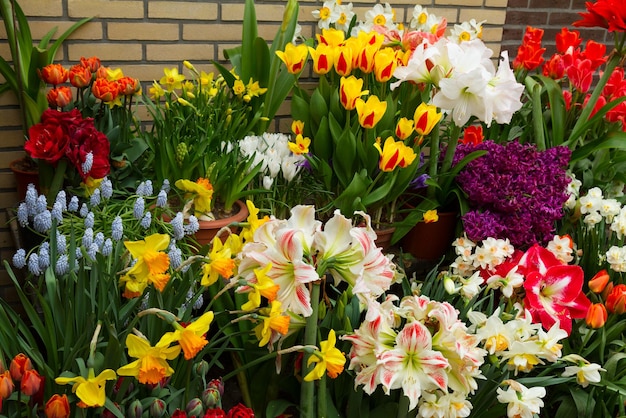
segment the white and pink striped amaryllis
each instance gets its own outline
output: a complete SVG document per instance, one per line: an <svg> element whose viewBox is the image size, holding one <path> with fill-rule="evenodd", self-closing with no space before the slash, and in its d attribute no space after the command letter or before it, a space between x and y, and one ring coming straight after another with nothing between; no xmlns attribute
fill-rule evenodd
<svg viewBox="0 0 626 418"><path fill-rule="evenodd" d="M337 212L324 224L315 218L315 207L307 205L298 205L291 209L291 216L288 220L272 219L259 227L255 232L253 241L246 244L238 256L240 261L237 280L243 279L249 283L255 283L256 277L253 270L272 264L267 274L279 287L276 299L280 301L284 310L307 318L312 312L310 297L307 284L319 280L327 274L331 274L336 284L343 280L353 287L353 292L362 295L365 300L374 299L387 291L396 278L395 266L388 257L384 255L374 242L376 235L369 224L369 216L363 215L366 220L365 226L353 226L351 220Z"/></svg>
<svg viewBox="0 0 626 418"><path fill-rule="evenodd" d="M400 389L409 399L409 409L413 410L420 404L423 394L434 394L440 397L449 394L466 398L477 389L476 379L484 378L480 369L487 352L478 346L480 341L458 317L458 313L452 305L431 300L425 296L405 296L397 306L387 301L381 304L375 303L370 304L370 308L376 311L373 315L368 311L366 319L354 333L342 337L352 343L349 369L356 371L355 386L362 385L365 392L371 395L379 384L388 395L391 390ZM400 317L401 321L390 322L393 317ZM384 308L393 311L393 315L383 312Z"/></svg>

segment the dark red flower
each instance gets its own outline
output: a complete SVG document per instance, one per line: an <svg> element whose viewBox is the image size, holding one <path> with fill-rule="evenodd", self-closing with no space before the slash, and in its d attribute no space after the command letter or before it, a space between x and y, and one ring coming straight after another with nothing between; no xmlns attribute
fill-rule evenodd
<svg viewBox="0 0 626 418"><path fill-rule="evenodd" d="M66 153L68 158L76 168L83 181L89 177L96 179L102 178L109 174L110 170L110 163L109 159L110 145L108 138L101 132L96 129L92 118L86 118L76 125L70 133L70 145ZM88 172L85 172L84 164L87 160L88 154L92 154L93 162Z"/></svg>
<svg viewBox="0 0 626 418"><path fill-rule="evenodd" d="M205 413L203 418L226 418L226 413L220 408L214 408L212 409L208 409Z"/></svg>
<svg viewBox="0 0 626 418"><path fill-rule="evenodd" d="M176 409L172 415L172 418L187 418L187 416L186 412L179 409Z"/></svg>
<svg viewBox="0 0 626 418"><path fill-rule="evenodd" d="M240 403L239 403L229 410L228 415L227 413L227 418L253 418L254 414L253 410Z"/></svg>

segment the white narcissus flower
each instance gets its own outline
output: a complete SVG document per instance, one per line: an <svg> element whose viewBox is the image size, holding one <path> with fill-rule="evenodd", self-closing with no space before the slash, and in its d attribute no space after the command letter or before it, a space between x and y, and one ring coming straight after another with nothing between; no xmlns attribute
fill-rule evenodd
<svg viewBox="0 0 626 418"><path fill-rule="evenodd" d="M553 239L548 243L547 248L551 252L562 262L566 264L570 262L574 259L573 252L573 243L571 237L567 236L563 236L555 235Z"/></svg>
<svg viewBox="0 0 626 418"><path fill-rule="evenodd" d="M366 26L372 25L383 26L390 30L397 29L394 21L394 12L391 6L386 2L384 6L379 3L365 13L364 17Z"/></svg>
<svg viewBox="0 0 626 418"><path fill-rule="evenodd" d="M576 376L577 383L581 385L584 389L586 387L591 383L599 383L601 380L600 371L607 371L595 363L589 363L581 362L580 365L571 366L567 366L562 374L563 377Z"/></svg>
<svg viewBox="0 0 626 418"><path fill-rule="evenodd" d="M508 404L507 409L507 416L510 418L532 418L535 414L539 414L541 409L544 405L542 398L546 396L546 389L543 387L538 387L528 388L520 383L513 380L505 380L510 385L505 392L502 388L497 388L497 400L503 404Z"/></svg>
<svg viewBox="0 0 626 418"><path fill-rule="evenodd" d="M511 269L510 269L504 277L498 274L493 275L487 279L487 284L489 288L496 289L500 289L503 295L508 298L511 298L514 290L522 286L524 281L524 276L517 272L519 266L515 266Z"/></svg>
<svg viewBox="0 0 626 418"><path fill-rule="evenodd" d="M605 253L606 261L610 264L610 268L617 272L626 272L626 247L619 247L614 245L610 247L608 251Z"/></svg>

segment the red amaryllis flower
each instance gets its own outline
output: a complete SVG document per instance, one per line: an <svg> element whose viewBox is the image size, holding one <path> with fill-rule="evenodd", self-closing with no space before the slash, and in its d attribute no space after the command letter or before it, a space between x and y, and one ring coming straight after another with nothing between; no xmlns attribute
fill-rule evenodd
<svg viewBox="0 0 626 418"><path fill-rule="evenodd" d="M253 410L247 407L240 403L230 409L227 415L227 418L253 418L254 414Z"/></svg>
<svg viewBox="0 0 626 418"><path fill-rule="evenodd" d="M598 0L595 2L586 2L586 6L587 12L579 12L582 19L573 23L573 26L580 27L597 27L604 28L611 32L615 31L622 32L626 32L626 8L623 0Z"/></svg>
<svg viewBox="0 0 626 418"><path fill-rule="evenodd" d="M48 103L51 107L55 107L62 108L68 106L72 101L72 94L71 89L67 86L60 86L50 90L46 96Z"/></svg>
<svg viewBox="0 0 626 418"><path fill-rule="evenodd" d="M69 73L62 65L58 64L49 64L41 69L39 74L41 78L45 83L54 85L55 86L63 83L67 81Z"/></svg>
<svg viewBox="0 0 626 418"><path fill-rule="evenodd" d="M526 297L524 301L524 307L530 311L534 321L540 322L545 329L550 329L556 322L560 323L560 328L566 331L569 335L572 329L572 319L585 318L591 303L582 290L584 282L584 272L580 266L563 264L547 249L536 244L526 252L520 261L520 266L524 267L525 277L524 288L526 292Z"/></svg>
<svg viewBox="0 0 626 418"><path fill-rule="evenodd" d="M86 66L79 64L72 66L69 72L69 81L74 87L79 88L83 88L87 87L91 83L92 77L92 73L90 69Z"/></svg>

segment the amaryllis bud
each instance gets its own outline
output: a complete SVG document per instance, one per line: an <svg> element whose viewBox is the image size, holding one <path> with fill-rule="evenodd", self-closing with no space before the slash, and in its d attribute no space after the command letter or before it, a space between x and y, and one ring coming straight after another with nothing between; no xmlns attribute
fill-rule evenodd
<svg viewBox="0 0 626 418"><path fill-rule="evenodd" d="M608 283L610 278L607 270L603 269L596 273L593 277L588 283L589 288L592 292L597 293L601 293L606 287Z"/></svg>
<svg viewBox="0 0 626 418"><path fill-rule="evenodd" d="M155 399L150 406L149 410L150 416L152 418L159 418L161 417L165 414L166 410L166 405L164 401L160 399Z"/></svg>
<svg viewBox="0 0 626 418"><path fill-rule="evenodd" d="M585 320L586 323L589 328L597 329L603 327L606 322L608 318L608 314L605 306L601 303L597 303L591 305L588 310Z"/></svg>
<svg viewBox="0 0 626 418"><path fill-rule="evenodd" d="M11 376L14 381L20 381L26 370L32 369L32 365L31 361L27 356L22 353L20 353L13 358L10 365L10 372Z"/></svg>
<svg viewBox="0 0 626 418"><path fill-rule="evenodd" d="M203 407L202 401L198 398L193 398L187 403L186 410L188 416L202 416L204 412Z"/></svg>

